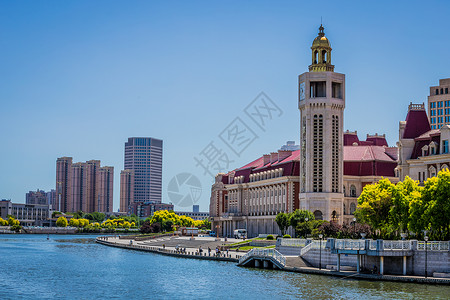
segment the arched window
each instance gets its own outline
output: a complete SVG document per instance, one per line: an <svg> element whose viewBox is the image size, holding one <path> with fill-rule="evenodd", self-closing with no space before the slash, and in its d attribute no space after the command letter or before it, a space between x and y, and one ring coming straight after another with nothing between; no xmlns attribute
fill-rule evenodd
<svg viewBox="0 0 450 300"><path fill-rule="evenodd" d="M344 184L343 189L344 196L346 196L346 189Z"/></svg>
<svg viewBox="0 0 450 300"><path fill-rule="evenodd" d="M440 89L440 94L443 94L443 88Z"/></svg>
<svg viewBox="0 0 450 300"><path fill-rule="evenodd" d="M351 203L350 206L350 214L354 214L354 213L356 209L356 204L355 203Z"/></svg>
<svg viewBox="0 0 450 300"><path fill-rule="evenodd" d="M314 64L317 64L318 60L318 53L317 49L314 53Z"/></svg>
<svg viewBox="0 0 450 300"><path fill-rule="evenodd" d="M350 188L350 196L352 197L356 197L356 187L353 185L351 185Z"/></svg>
<svg viewBox="0 0 450 300"><path fill-rule="evenodd" d="M346 212L346 206L347 205L343 204L343 213L345 216Z"/></svg>
<svg viewBox="0 0 450 300"><path fill-rule="evenodd" d="M322 50L322 61L323 63L327 63L327 54L326 50Z"/></svg>
<svg viewBox="0 0 450 300"><path fill-rule="evenodd" d="M448 165L447 164L443 164L442 166L441 164L441 170L449 169Z"/></svg>
<svg viewBox="0 0 450 300"><path fill-rule="evenodd" d="M321 211L320 210L316 210L315 212L314 210L314 214L315 220L323 220L323 215Z"/></svg>

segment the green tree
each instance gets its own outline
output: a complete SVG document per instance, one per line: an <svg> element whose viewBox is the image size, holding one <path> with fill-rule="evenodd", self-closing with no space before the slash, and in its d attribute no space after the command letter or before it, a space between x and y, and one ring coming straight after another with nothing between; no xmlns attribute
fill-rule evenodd
<svg viewBox="0 0 450 300"><path fill-rule="evenodd" d="M56 222L56 226L61 227L66 227L68 226L68 222L66 218L64 217L59 217Z"/></svg>
<svg viewBox="0 0 450 300"><path fill-rule="evenodd" d="M406 232L408 228L410 217L409 209L412 198L412 192L420 192L420 188L417 181L412 180L411 178L407 176L404 181L396 184L395 189L393 189L392 205L389 211L389 223L394 230L398 230L402 232Z"/></svg>
<svg viewBox="0 0 450 300"><path fill-rule="evenodd" d="M85 218L94 222L99 222L99 223L103 222L105 218L105 214L103 213L97 212L94 212L86 214L85 213L84 218Z"/></svg>
<svg viewBox="0 0 450 300"><path fill-rule="evenodd" d="M289 215L285 213L281 212L276 216L275 220L278 226L281 231L281 233L284 237L286 229L290 226L289 219Z"/></svg>
<svg viewBox="0 0 450 300"><path fill-rule="evenodd" d="M211 229L211 223L209 219L210 218L207 218L202 221L202 225L201 227L206 229L209 230Z"/></svg>
<svg viewBox="0 0 450 300"><path fill-rule="evenodd" d="M389 221L390 211L393 204L393 199L397 193L396 186L387 179L381 179L378 183L365 186L358 200L358 207L354 214L359 222L367 223L375 229L384 230L389 227Z"/></svg>
<svg viewBox="0 0 450 300"><path fill-rule="evenodd" d="M52 218L55 218L56 215L61 215L62 213L58 211L54 211L52 214Z"/></svg>
<svg viewBox="0 0 450 300"><path fill-rule="evenodd" d="M289 223L294 229L295 233L295 237L299 236L298 235L297 230L297 225L306 221L306 218L308 218L308 221L311 221L315 219L314 215L309 211L307 210L301 210L297 209L297 210L290 214L289 219Z"/></svg>
<svg viewBox="0 0 450 300"><path fill-rule="evenodd" d="M431 239L448 240L450 237L450 170L443 170L439 172L437 177L430 178L424 183L424 187L421 194L421 202L417 201L411 204L410 210L411 218L416 217L420 220L411 220L410 227L415 229L416 233L418 233L423 230L429 230Z"/></svg>

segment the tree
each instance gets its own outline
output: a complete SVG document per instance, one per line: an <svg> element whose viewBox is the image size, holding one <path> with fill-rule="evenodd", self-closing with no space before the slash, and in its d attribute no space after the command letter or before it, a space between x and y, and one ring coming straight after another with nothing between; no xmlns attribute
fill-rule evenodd
<svg viewBox="0 0 450 300"><path fill-rule="evenodd" d="M52 218L55 218L56 215L61 215L62 213L58 211L54 211L52 214Z"/></svg>
<svg viewBox="0 0 450 300"><path fill-rule="evenodd" d="M203 220L203 223L201 227L205 229L210 230L211 228L211 223L209 219L210 218L207 218Z"/></svg>
<svg viewBox="0 0 450 300"><path fill-rule="evenodd" d="M291 213L289 217L289 221L290 225L294 228L295 233L295 237L297 237L297 225L300 223L306 222L305 221L307 217L309 222L315 219L313 214L310 211L306 210L300 210L298 209Z"/></svg>
<svg viewBox="0 0 450 300"><path fill-rule="evenodd" d="M64 217L59 217L56 222L57 227L66 227L68 226L68 222L66 218Z"/></svg>
<svg viewBox="0 0 450 300"><path fill-rule="evenodd" d="M419 234L423 230L431 231L430 236L431 238L441 240L448 240L450 237L450 170L443 170L438 173L438 176L427 179L424 184L420 199L417 199L417 194L411 203L409 212L411 216L409 227Z"/></svg>
<svg viewBox="0 0 450 300"><path fill-rule="evenodd" d="M355 215L359 222L367 223L375 229L387 229L389 226L389 213L393 204L393 199L396 195L397 191L395 185L391 183L388 179L381 179L378 183L365 186L358 200L358 207L355 213Z"/></svg>
<svg viewBox="0 0 450 300"><path fill-rule="evenodd" d="M78 227L79 225L79 220L74 218L72 218L69 222L69 226L74 227Z"/></svg>
<svg viewBox="0 0 450 300"><path fill-rule="evenodd" d="M408 224L410 220L409 208L412 197L412 192L420 191L420 187L418 186L418 182L413 180L407 176L403 182L397 183L393 192L392 205L389 211L389 223L395 230L399 230L402 232L406 232L408 228Z"/></svg>
<svg viewBox="0 0 450 300"><path fill-rule="evenodd" d="M290 226L289 217L289 215L285 213L281 212L276 216L275 220L281 232L284 237L286 229Z"/></svg>
<svg viewBox="0 0 450 300"><path fill-rule="evenodd" d="M84 217L89 220L99 222L99 223L104 221L105 217L105 214L103 213L97 212L94 212L86 214L85 215Z"/></svg>

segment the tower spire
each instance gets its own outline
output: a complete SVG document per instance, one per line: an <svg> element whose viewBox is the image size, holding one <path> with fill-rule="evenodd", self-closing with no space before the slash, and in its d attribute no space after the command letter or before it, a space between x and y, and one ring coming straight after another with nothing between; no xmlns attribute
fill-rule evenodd
<svg viewBox="0 0 450 300"><path fill-rule="evenodd" d="M309 67L309 71L314 72L334 71L334 65L331 64L331 52L332 48L331 48L329 40L325 37L324 28L322 24L320 24L318 36L314 40L311 48L312 50L312 63Z"/></svg>

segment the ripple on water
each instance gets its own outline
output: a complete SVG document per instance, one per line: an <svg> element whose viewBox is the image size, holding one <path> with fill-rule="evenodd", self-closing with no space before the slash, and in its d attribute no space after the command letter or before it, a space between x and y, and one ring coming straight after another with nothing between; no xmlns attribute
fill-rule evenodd
<svg viewBox="0 0 450 300"><path fill-rule="evenodd" d="M343 280L339 278L259 269L240 268L233 263L185 259L103 246L95 243L94 237L78 236L51 236L48 241L46 235L0 235L0 299L40 299L63 298L92 299L120 298L137 299L275 299L425 299L449 299L450 287L389 282L377 282L350 280Z"/></svg>

